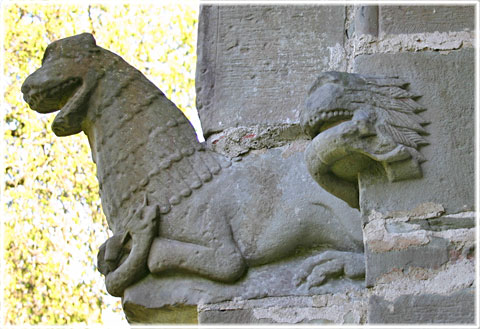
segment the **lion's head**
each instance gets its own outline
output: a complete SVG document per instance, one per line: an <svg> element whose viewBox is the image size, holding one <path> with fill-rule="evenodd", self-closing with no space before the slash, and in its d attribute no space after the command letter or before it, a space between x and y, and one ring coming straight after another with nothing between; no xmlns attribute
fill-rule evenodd
<svg viewBox="0 0 480 329"><path fill-rule="evenodd" d="M304 110L301 115L301 124L305 132L314 139L306 150L306 160L310 172L317 182L328 191L347 202L352 207L359 208L358 187L358 173L378 166L374 163L380 163L384 169L389 180L394 181L421 177L420 163L426 160L418 151L418 147L429 144L423 137L428 132L423 128L427 123L418 113L426 110L414 100L419 97L406 89L408 83L396 77L367 77L360 75L341 72L325 72L320 75L309 91Z"/></svg>
<svg viewBox="0 0 480 329"><path fill-rule="evenodd" d="M32 109L40 113L48 113L60 110L52 125L52 129L57 136L66 136L82 132L81 124L88 108L88 103L92 92L99 79L104 74L109 61L105 59L105 55L110 58L110 62L114 61L117 56L97 46L92 34L84 33L74 36L55 41L47 47L42 62L42 67L29 76L23 84L21 89L24 99Z"/></svg>

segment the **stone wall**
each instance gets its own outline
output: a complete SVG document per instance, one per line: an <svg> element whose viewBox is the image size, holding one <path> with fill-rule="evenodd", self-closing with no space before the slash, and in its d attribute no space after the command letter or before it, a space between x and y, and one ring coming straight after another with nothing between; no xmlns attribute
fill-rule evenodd
<svg viewBox="0 0 480 329"><path fill-rule="evenodd" d="M423 179L388 184L380 178L367 175L360 178L365 240L367 259L367 285L370 289L368 316L369 323L471 323L475 321L474 307L475 277L474 254L475 233L474 192L474 63L473 8L461 6L415 7L381 6L378 12L378 37L370 35L362 36L353 43L360 50L353 60L353 71L365 74L399 75L408 80L412 89L424 96L419 100L428 110L422 114L428 122L430 145L421 150L428 160L423 164Z"/></svg>
<svg viewBox="0 0 480 329"><path fill-rule="evenodd" d="M417 101L428 109L422 115L429 122L427 139L430 144L421 149L427 161L422 164L423 178L391 183L383 175L366 173L359 176L360 206L366 257L366 286L364 290L302 296L267 297L253 300L235 300L198 306L198 320L202 323L474 323L475 282L474 111L474 6L336 6L266 5L218 6L204 5L200 12L197 76L197 105L208 144L217 151L237 160L271 149L279 148L301 153L307 137L299 127L299 117L309 88L320 72L333 70L376 76L399 76L410 83L410 90L424 96Z"/></svg>

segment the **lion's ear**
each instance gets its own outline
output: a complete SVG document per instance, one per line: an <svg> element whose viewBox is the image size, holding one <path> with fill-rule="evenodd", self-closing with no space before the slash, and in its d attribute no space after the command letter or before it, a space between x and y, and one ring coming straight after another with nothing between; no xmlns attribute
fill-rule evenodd
<svg viewBox="0 0 480 329"><path fill-rule="evenodd" d="M94 46L96 46L96 41L92 34L90 33L83 33L76 36L76 38L78 38L79 43L81 43L85 45Z"/></svg>
<svg viewBox="0 0 480 329"><path fill-rule="evenodd" d="M83 53L86 52L98 51L99 47L97 47L95 39L91 33L84 33L54 41L47 47L42 61L42 65L52 56L56 58L59 57L77 57Z"/></svg>
<svg viewBox="0 0 480 329"><path fill-rule="evenodd" d="M91 33L83 33L77 35L56 41L53 43L55 44L57 43L61 45L62 53L76 52L89 51L93 49L97 49L96 43L95 39Z"/></svg>

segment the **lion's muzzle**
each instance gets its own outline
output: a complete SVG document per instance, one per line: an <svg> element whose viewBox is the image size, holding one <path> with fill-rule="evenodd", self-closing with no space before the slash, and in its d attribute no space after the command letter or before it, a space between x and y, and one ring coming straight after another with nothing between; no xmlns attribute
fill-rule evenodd
<svg viewBox="0 0 480 329"><path fill-rule="evenodd" d="M55 79L46 79L45 77L41 77L40 69L28 77L23 84L21 88L24 100L27 102L32 109L40 113L49 113L61 110L79 87L81 84L81 79L76 77L59 80Z"/></svg>

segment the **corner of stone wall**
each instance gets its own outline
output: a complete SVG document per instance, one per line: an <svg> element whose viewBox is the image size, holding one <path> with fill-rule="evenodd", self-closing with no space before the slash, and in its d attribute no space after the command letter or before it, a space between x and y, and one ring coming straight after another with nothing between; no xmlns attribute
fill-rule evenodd
<svg viewBox="0 0 480 329"><path fill-rule="evenodd" d="M290 296L202 305L198 307L199 323L471 323L475 320L475 214L473 200L473 140L468 139L469 134L474 135L473 120L474 6L334 6L328 11L303 10L301 6L293 6L282 16L270 11L272 20L253 27L239 17L243 15L258 24L263 8L243 8L241 14L233 8L219 8L209 28L216 27L215 60L202 62L198 79L200 113L210 147L234 159L239 159L253 150L274 148L308 141L298 125L298 113L303 103L306 90L319 72L333 70L372 75L393 75L405 77L414 89L426 95L419 101L426 105L432 144L424 149L429 158L423 166L425 179L379 188L373 180L364 179L363 184L372 184L364 191L366 198L377 195L404 196L395 201L372 200L364 204L363 229L366 256L367 288L356 295ZM282 27L292 33L305 33L295 20L299 17L312 24L316 40L300 40L281 32L272 39L266 31L273 28L278 29L289 20L295 22ZM215 97L208 87L214 81ZM202 81L202 74L215 74ZM420 185L430 186L430 190L421 190ZM214 46L199 43L199 48ZM213 48L203 52L212 54ZM451 136L458 136L452 143ZM409 193L414 188L418 193ZM285 42L280 46L278 40Z"/></svg>
<svg viewBox="0 0 480 329"><path fill-rule="evenodd" d="M442 205L431 203L424 203L409 211L392 212L387 214L372 211L363 226L367 268L366 284L369 288L368 317L369 323L433 323L473 323L475 319L475 220L475 213L470 211L447 215Z"/></svg>
<svg viewBox="0 0 480 329"><path fill-rule="evenodd" d="M199 323L250 324L254 323L271 324L366 324L367 299L365 294L361 291L349 291L351 292L319 295L301 296L270 297L252 300L232 301L214 304L199 305L198 309L199 319Z"/></svg>
<svg viewBox="0 0 480 329"><path fill-rule="evenodd" d="M363 228L366 257L366 282L368 289L368 323L475 323L475 270L476 214L474 210L473 126L474 116L474 74L474 6L360 6L355 9L355 30L350 40L352 71L360 74L401 76L409 82L411 89L424 96L419 100L428 110L422 114L431 124L427 126L429 145L421 150L428 159L423 165L423 179L391 184L377 177L361 177ZM461 153L458 146L452 144L452 139L463 145Z"/></svg>

